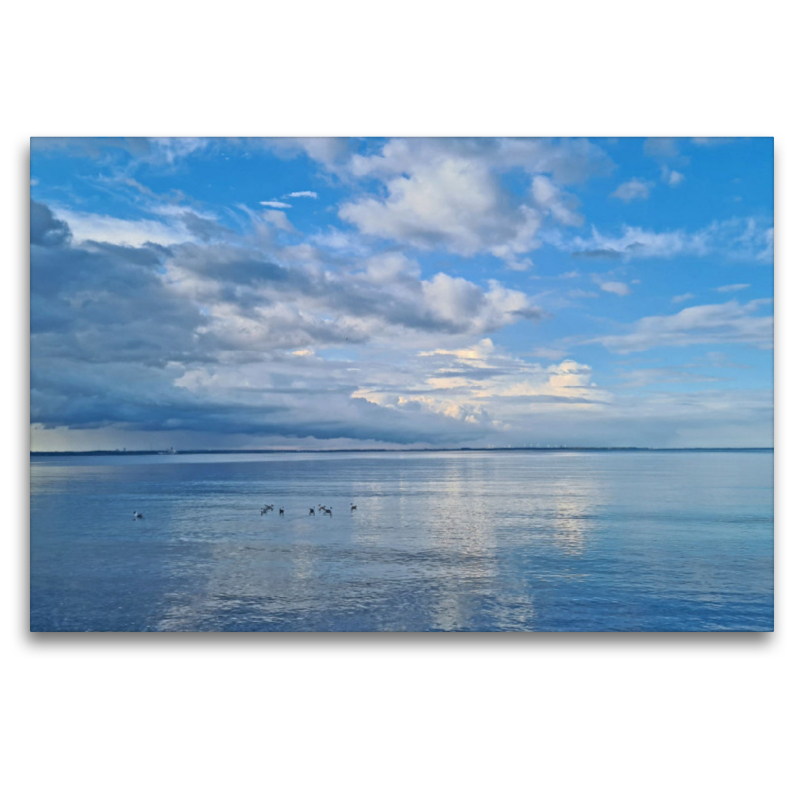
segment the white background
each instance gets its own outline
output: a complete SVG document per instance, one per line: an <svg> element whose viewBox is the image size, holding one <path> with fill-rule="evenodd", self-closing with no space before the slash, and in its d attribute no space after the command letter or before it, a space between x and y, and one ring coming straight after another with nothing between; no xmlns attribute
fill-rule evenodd
<svg viewBox="0 0 800 800"><path fill-rule="evenodd" d="M796 23L779 2L571 2L567 3L371 2L141 2L43 2L6 6L2 28L2 166L4 387L3 488L8 487L2 531L2 757L1 789L10 798L486 797L797 798L798 650L797 471L791 454L797 452L796 391L798 159ZM28 626L28 139L30 135L224 135L269 134L774 135L776 139L777 482L776 569L776 633L764 635L243 635L30 635Z"/></svg>

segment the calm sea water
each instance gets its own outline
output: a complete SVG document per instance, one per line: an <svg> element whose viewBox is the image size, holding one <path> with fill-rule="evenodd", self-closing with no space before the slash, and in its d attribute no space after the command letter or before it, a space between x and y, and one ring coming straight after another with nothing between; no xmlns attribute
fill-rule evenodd
<svg viewBox="0 0 800 800"><path fill-rule="evenodd" d="M31 457L31 629L35 631L466 631L771 630L773 626L773 457L771 452L555 452ZM332 505L333 517L308 516L309 505ZM275 513L260 516L260 505L275 502ZM133 509L144 512L145 519L133 522Z"/></svg>

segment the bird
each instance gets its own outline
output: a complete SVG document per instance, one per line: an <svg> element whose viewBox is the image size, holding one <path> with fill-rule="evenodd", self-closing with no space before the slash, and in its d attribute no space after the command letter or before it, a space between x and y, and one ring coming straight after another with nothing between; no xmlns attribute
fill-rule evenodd
<svg viewBox="0 0 800 800"><path fill-rule="evenodd" d="M309 515L315 515L315 509L312 507L310 507L309 510Z"/></svg>
<svg viewBox="0 0 800 800"><path fill-rule="evenodd" d="M139 519L143 519L143 513L135 511L133 513L133 518L134 520Z"/></svg>
<svg viewBox="0 0 800 800"><path fill-rule="evenodd" d="M281 517L284 516L284 509L285 508L281 507L279 509L279 514Z"/></svg>
<svg viewBox="0 0 800 800"><path fill-rule="evenodd" d="M351 512L357 510L357 505L351 503L351 504L350 508Z"/></svg>
<svg viewBox="0 0 800 800"><path fill-rule="evenodd" d="M332 516L332 507L330 508L325 508L323 509L324 513L330 516Z"/></svg>

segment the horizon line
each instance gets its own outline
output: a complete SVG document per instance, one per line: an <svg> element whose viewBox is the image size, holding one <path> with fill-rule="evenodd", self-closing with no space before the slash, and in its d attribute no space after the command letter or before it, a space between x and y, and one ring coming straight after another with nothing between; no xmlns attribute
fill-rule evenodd
<svg viewBox="0 0 800 800"><path fill-rule="evenodd" d="M371 453L460 452L547 451L627 451L650 452L711 451L753 451L774 450L774 445L766 446L697 446L675 447L627 446L577 446L519 446L497 447L417 447L404 449L400 448L348 448L314 449L299 448L287 449L262 448L250 449L211 449L159 450L155 449L139 450L116 449L72 450L29 450L29 456L44 455L182 455L205 454L244 454L353 453Z"/></svg>

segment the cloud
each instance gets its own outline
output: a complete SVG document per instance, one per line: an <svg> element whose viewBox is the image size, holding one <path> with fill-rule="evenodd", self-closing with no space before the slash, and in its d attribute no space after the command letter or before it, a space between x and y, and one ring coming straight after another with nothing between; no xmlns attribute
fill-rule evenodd
<svg viewBox="0 0 800 800"><path fill-rule="evenodd" d="M45 205L38 203L31 199L30 204L30 244L48 247L57 247L65 244L71 239L71 233L68 225L62 220L56 219L51 210Z"/></svg>
<svg viewBox="0 0 800 800"><path fill-rule="evenodd" d="M386 181L386 198L366 197L342 205L338 214L343 220L354 225L364 234L400 241L422 249L446 249L466 257L487 251L508 260L538 247L535 236L541 224L541 214L531 207L523 205L514 207L503 194L499 183L486 166L469 160L444 157L430 163L417 165L411 176L393 176Z"/></svg>
<svg viewBox="0 0 800 800"><path fill-rule="evenodd" d="M620 281L608 280L602 277L603 276L593 275L593 280L600 289L605 292L614 294L621 297L629 295L631 291L630 287L624 282Z"/></svg>
<svg viewBox="0 0 800 800"><path fill-rule="evenodd" d="M275 200L271 200L269 201L260 201L260 205L267 206L271 208L280 209L285 209L292 208L291 204L290 204Z"/></svg>
<svg viewBox="0 0 800 800"><path fill-rule="evenodd" d="M184 159L190 155L206 148L211 144L211 139L196 137L169 137L163 138L155 137L150 140L153 146L151 157L155 161L162 160L172 165L177 160Z"/></svg>
<svg viewBox="0 0 800 800"><path fill-rule="evenodd" d="M663 368L647 368L643 369L628 370L621 372L622 386L630 388L636 388L661 384L685 384L719 382L720 378L693 372L687 369Z"/></svg>
<svg viewBox="0 0 800 800"><path fill-rule="evenodd" d="M253 144L258 144L268 147L281 158L293 158L303 155L318 162L328 170L339 170L349 157L353 140L342 137L282 137L250 140Z"/></svg>
<svg viewBox="0 0 800 800"><path fill-rule="evenodd" d="M685 181L685 175L664 165L663 164L661 173L662 181L672 188L677 187Z"/></svg>
<svg viewBox="0 0 800 800"><path fill-rule="evenodd" d="M284 195L284 197L295 198L303 198L318 199L318 194L314 191L296 191Z"/></svg>
<svg viewBox="0 0 800 800"><path fill-rule="evenodd" d="M736 141L736 138L732 137L693 137L691 141L695 145L703 147L709 147L722 145L732 143Z"/></svg>
<svg viewBox="0 0 800 800"><path fill-rule="evenodd" d="M31 413L35 432L50 431L78 445L100 436L112 446L186 447L353 444L586 444L765 443L772 429L769 392L660 392L657 384L708 382L691 367L660 366L657 353L629 360L646 364L614 380L612 393L584 351L571 348L592 341L621 352L702 342L769 347L772 323L764 304L710 306L724 311L647 318L626 325L586 315L559 290L529 296L530 277L498 273L490 255L511 269L526 270L542 241L576 257L616 259L619 270L597 264L597 277L573 270L587 288L623 296L635 288L623 269L630 259L705 256L770 263L774 234L771 220L747 217L716 222L699 230L659 230L627 226L574 231L583 221L575 186L592 175L608 175L613 166L601 149L587 142L548 140L419 140L248 140L245 149L266 148L298 162L283 165L296 181L301 169L325 182L333 211L352 206L365 216L350 224L297 230L309 221L286 216L292 196L315 199L309 191L289 193L250 208L217 206L215 213L180 192L178 178L188 169L200 169L211 152L222 157L239 142L125 140L105 145L54 145L60 154L97 152L100 177L79 178L93 192L74 208L31 206ZM585 338L553 342L548 311L570 307L554 331L580 323ZM175 190L161 195L130 176L139 164L141 181L173 173ZM539 250L544 273L559 273L558 254ZM66 204L68 195L37 170L48 194ZM513 340L530 355L516 357L499 345ZM443 253L478 256L471 265ZM113 205L97 206L100 192L113 197ZM592 310L616 305L596 299ZM571 296L598 294L578 289Z"/></svg>
<svg viewBox="0 0 800 800"><path fill-rule="evenodd" d="M719 287L715 291L723 293L733 293L745 290L750 288L750 284L732 284Z"/></svg>
<svg viewBox="0 0 800 800"><path fill-rule="evenodd" d="M594 175L609 175L615 166L600 147L586 140L574 139L562 141L530 138L455 138L417 138L407 139L397 138L380 145L376 151L365 154L357 153L350 156L345 173L354 178L372 177L385 178L395 175L414 173L420 165L429 164L443 158L465 160L498 173L519 169L530 175L547 174L558 184L579 183Z"/></svg>
<svg viewBox="0 0 800 800"><path fill-rule="evenodd" d="M609 196L617 198L627 203L636 200L648 198L653 185L652 182L648 182L637 178L633 178L621 185Z"/></svg>
<svg viewBox="0 0 800 800"><path fill-rule="evenodd" d="M742 305L735 301L722 304L689 307L671 316L656 316L643 318L631 326L629 333L602 336L589 340L603 345L611 350L623 353L636 352L658 347L679 347L700 344L746 344L762 349L771 349L773 338L773 317L758 314L759 310L772 301L761 298Z"/></svg>
<svg viewBox="0 0 800 800"><path fill-rule="evenodd" d="M686 293L674 296L671 301L673 303L682 303L695 298L695 295L692 293Z"/></svg>
<svg viewBox="0 0 800 800"><path fill-rule="evenodd" d="M187 209L183 209L180 216L174 216L166 220L145 218L125 219L108 215L85 212L79 212L61 207L55 207L55 212L63 223L67 225L77 242L100 242L124 246L139 247L149 243L166 246L193 240L199 236L206 237L222 234L225 229L210 220L202 218Z"/></svg>
<svg viewBox="0 0 800 800"><path fill-rule="evenodd" d="M411 370L417 379L409 389L407 376L397 382L388 374L368 388L359 389L354 395L376 405L403 414L444 417L459 420L485 435L507 434L534 418L550 420L559 409L572 409L566 414L579 413L607 404L610 395L594 385L590 366L568 359L546 367L506 354L487 338L467 347L451 350L441 348L419 353Z"/></svg>
<svg viewBox="0 0 800 800"><path fill-rule="evenodd" d="M550 179L543 175L536 175L532 183L532 192L535 202L540 209L552 215L555 220L561 224L571 226L579 226L583 224L584 220L583 216L577 213L575 209L578 203L577 198L570 196L554 184Z"/></svg>
<svg viewBox="0 0 800 800"><path fill-rule="evenodd" d="M671 158L679 155L679 151L677 139L668 137L654 137L645 139L643 146L643 151L645 155L657 158Z"/></svg>
<svg viewBox="0 0 800 800"><path fill-rule="evenodd" d="M586 142L556 143L542 140L396 139L383 144L377 152L353 155L339 172L352 181L379 181L382 192L363 194L340 205L339 216L365 235L387 239L425 250L442 249L468 257L487 252L506 262L512 269L526 269L531 265L525 256L540 245L537 234L546 221L556 225L580 225L583 219L576 211L577 199L565 192L561 186L593 174L604 174L611 164L601 149ZM530 200L521 199L504 187L501 176L513 170L522 170L531 177Z"/></svg>
<svg viewBox="0 0 800 800"><path fill-rule="evenodd" d="M276 210L264 211L262 217L268 224L278 229L288 233L296 233L296 230L289 220L285 212Z"/></svg>
<svg viewBox="0 0 800 800"><path fill-rule="evenodd" d="M490 280L486 286L440 273L422 280L418 263L395 251L371 256L345 272L295 261L292 248L274 247L270 255L254 247L253 240L204 242L200 240L164 247L150 243L135 247L99 242L74 242L67 225L45 205L32 206L31 293L31 420L38 429L149 431L170 435L271 437L284 435L403 443L461 441L484 433L491 424L479 409L428 398L427 391L406 393L397 408L379 407L357 395L359 388L401 378L406 389L413 389L414 381L402 367L403 350L435 334L440 343L475 336L524 320L536 320L542 315L526 295ZM325 358L319 354L332 346L365 348L358 362ZM387 364L386 348L396 363Z"/></svg>
<svg viewBox="0 0 800 800"><path fill-rule="evenodd" d="M670 258L684 255L703 256L720 253L733 260L745 260L761 262L771 262L773 255L773 227L762 220L754 218L732 218L721 222L714 222L706 227L694 232L679 230L660 232L624 225L620 234L615 236L603 234L593 225L590 237L575 237L571 240L560 236L552 237L548 240L561 250L570 250L573 256L584 258L618 258L625 259Z"/></svg>
<svg viewBox="0 0 800 800"><path fill-rule="evenodd" d="M631 293L631 290L629 286L623 282L615 281L602 281L598 284L602 291L615 294L619 296L625 296Z"/></svg>

